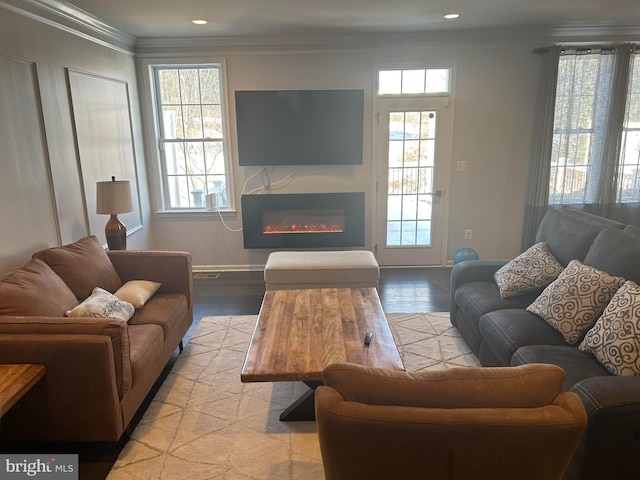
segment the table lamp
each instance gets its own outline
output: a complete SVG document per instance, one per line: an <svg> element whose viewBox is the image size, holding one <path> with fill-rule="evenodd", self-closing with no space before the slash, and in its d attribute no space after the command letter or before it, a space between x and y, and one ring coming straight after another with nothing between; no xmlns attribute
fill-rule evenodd
<svg viewBox="0 0 640 480"><path fill-rule="evenodd" d="M118 219L117 214L121 213L125 213L133 211L131 194L130 181L126 180L115 181L115 176L112 176L112 181L107 181L97 182L97 201L96 214L109 214L110 218L105 227L105 234L108 246L110 250L126 250L126 226Z"/></svg>

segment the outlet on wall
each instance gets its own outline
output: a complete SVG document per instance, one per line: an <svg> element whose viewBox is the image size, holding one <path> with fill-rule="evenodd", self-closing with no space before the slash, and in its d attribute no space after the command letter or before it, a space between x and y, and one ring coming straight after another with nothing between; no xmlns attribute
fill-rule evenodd
<svg viewBox="0 0 640 480"><path fill-rule="evenodd" d="M464 232L464 239L467 240L471 240L472 238L472 230L470 229L466 229Z"/></svg>

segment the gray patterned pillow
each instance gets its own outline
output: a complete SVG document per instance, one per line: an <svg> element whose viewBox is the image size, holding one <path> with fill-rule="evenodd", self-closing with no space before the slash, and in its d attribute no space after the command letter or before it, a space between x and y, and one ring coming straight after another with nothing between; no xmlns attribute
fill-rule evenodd
<svg viewBox="0 0 640 480"><path fill-rule="evenodd" d="M580 350L593 353L600 363L614 375L640 375L640 286L631 281L627 281L616 293L592 329L588 331L586 336L579 346Z"/></svg>
<svg viewBox="0 0 640 480"><path fill-rule="evenodd" d="M502 267L495 273L494 278L499 288L500 295L503 299L523 294L546 286L556 279L562 271L562 266L549 251L546 242L540 242L531 247L514 259Z"/></svg>
<svg viewBox="0 0 640 480"><path fill-rule="evenodd" d="M541 294L526 310L538 315L563 335L565 341L570 344L576 344L582 336L593 324L619 288L625 282L625 278L612 276L593 267L585 265L577 260L572 260L555 281L545 288Z"/></svg>

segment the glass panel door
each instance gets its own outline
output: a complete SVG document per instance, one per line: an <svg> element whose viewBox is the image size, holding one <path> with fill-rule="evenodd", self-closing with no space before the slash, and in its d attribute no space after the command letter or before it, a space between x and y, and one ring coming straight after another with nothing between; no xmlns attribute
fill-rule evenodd
<svg viewBox="0 0 640 480"><path fill-rule="evenodd" d="M415 245L431 245L432 204L435 143L436 111L401 111L389 113L389 124L387 202L387 231L386 246Z"/></svg>
<svg viewBox="0 0 640 480"><path fill-rule="evenodd" d="M447 101L442 99L384 99L379 102L378 140L377 239L377 257L380 265L413 265L420 266L444 264L442 249L443 227L444 187L450 154L450 143L451 117Z"/></svg>

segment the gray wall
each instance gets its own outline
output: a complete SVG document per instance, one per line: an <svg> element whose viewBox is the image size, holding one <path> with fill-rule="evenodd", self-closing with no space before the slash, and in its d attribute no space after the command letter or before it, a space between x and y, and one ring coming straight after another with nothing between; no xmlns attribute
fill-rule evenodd
<svg viewBox="0 0 640 480"><path fill-rule="evenodd" d="M288 41L267 42L260 39L224 40L225 44L201 39L137 39L137 55L79 36L0 7L0 103L0 221L4 227L0 247L0 274L26 261L36 249L72 242L89 233L104 237L100 227L108 220L92 212L92 199L85 197L85 186L97 180L90 174L107 176L109 158L82 156L77 147L67 69L124 83L129 94L132 153L138 190L137 202L141 227L128 236L129 249L167 249L191 251L196 270L261 269L269 252L243 249L241 232L228 231L241 227L240 212L225 214L226 227L216 213L157 214L157 191L152 180L157 176L155 147L150 136L142 134L151 128L145 63L160 58L196 58L201 61L225 58L229 106L230 148L236 207L245 181L259 169L238 166L233 94L238 89L307 89L362 88L365 92L364 163L356 166L300 167L278 193L364 191L367 196L366 248L373 248L375 218L374 185L378 179L375 154L375 74L377 67L452 65L455 71L452 156L447 168L445 249L447 260L462 246L473 246L483 258L510 258L519 253L529 159L531 149L541 56L532 53L532 48L553 43L557 40L524 34L503 37L460 34L422 36L344 37L338 41L302 44ZM108 139L100 137L85 150L97 152L114 151ZM284 177L293 170L287 167L275 167L270 176L274 181ZM456 172L457 161L468 161L468 172ZM473 229L473 240L464 240L464 229ZM254 179L248 186L248 191L261 185Z"/></svg>
<svg viewBox="0 0 640 480"><path fill-rule="evenodd" d="M199 48L211 52L199 54L198 60L223 56L226 60L236 204L246 179L256 172L258 168L237 166L233 91L248 89L309 89L364 88L365 97L364 160L362 166L316 167L296 167L293 180L276 193L365 191L367 200L366 248L373 247L372 226L375 217L374 186L378 175L375 154L375 72L378 67L452 65L455 71L452 157L447 172L448 233L445 237L446 258L451 259L456 251L463 246L475 247L482 258L509 258L519 253L528 168L541 57L533 53L530 43L459 46L421 44L366 44L298 48L304 51L294 51L285 47L220 47ZM155 239L159 247L169 249L186 248L193 253L195 268L210 269L259 268L263 265L269 252L264 250L243 250L242 232L230 232L214 213L197 216L159 215L154 223ZM138 49L142 65L155 61L170 50L171 55L179 56L193 54L193 49L181 49L144 45ZM286 177L294 168L278 166L270 173L272 180ZM234 230L242 226L239 214L224 216L226 224ZM468 172L455 172L456 161L468 161ZM464 240L464 229L473 229L473 240ZM260 182L253 179L248 189L259 186ZM140 68L140 79L144 81L145 68ZM146 144L151 157L153 145Z"/></svg>
<svg viewBox="0 0 640 480"><path fill-rule="evenodd" d="M0 7L0 59L2 67L0 78L0 118L3 122L0 126L0 221L3 225L0 246L0 273L8 271L26 260L38 249L69 243L89 234L95 234L104 241L103 227L91 232L90 224L105 226L108 216L98 215L85 205L95 205L95 199L85 199L81 163L77 150L67 69L124 82L129 92L132 149L139 188L139 198L134 199L140 212L142 227L128 237L128 248L148 248L152 245L147 184L134 58L132 54L107 47ZM89 171L110 171L103 158L85 158L84 180L93 182ZM108 137L91 140L96 151L115 150L107 146Z"/></svg>

